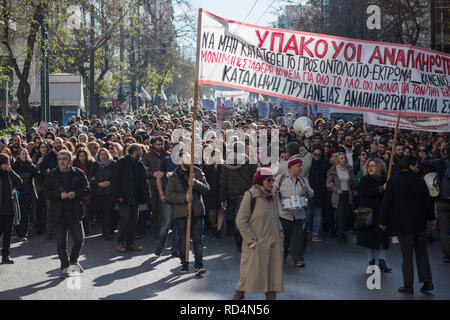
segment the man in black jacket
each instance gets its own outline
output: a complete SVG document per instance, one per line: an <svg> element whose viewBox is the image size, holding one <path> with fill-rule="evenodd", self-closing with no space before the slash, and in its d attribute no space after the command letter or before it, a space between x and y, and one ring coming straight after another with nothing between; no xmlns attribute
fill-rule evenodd
<svg viewBox="0 0 450 320"><path fill-rule="evenodd" d="M54 138L53 149L48 152L44 157L42 162L39 167L41 174L41 178L43 182L49 173L54 169L58 167L58 161L57 156L59 151L63 150L63 141L60 137ZM52 240L54 231L49 219L46 219L46 228L47 232L45 240ZM49 201L47 201L46 206L48 209L49 205Z"/></svg>
<svg viewBox="0 0 450 320"><path fill-rule="evenodd" d="M411 156L404 156L400 162L401 172L387 183L387 187L385 192L378 223L381 229L389 231L391 235L398 236L400 243L403 261L402 270L404 286L398 290L402 293L413 294L414 275L413 266L413 251L415 251L419 280L423 285L420 292L428 292L434 289L427 251L427 220L432 221L432 227L435 228L436 224L434 213L434 206L427 187L423 179L418 175L419 169L418 160Z"/></svg>
<svg viewBox="0 0 450 320"><path fill-rule="evenodd" d="M69 264L77 267L81 273L84 271L78 260L84 240L84 233L82 223L83 211L81 201L89 192L89 183L83 171L72 166L72 152L65 150L61 150L58 154L58 167L49 173L44 183L44 195L50 202L48 217L54 227L56 238L58 255L61 262L61 271L60 278L64 279L68 277L68 270ZM67 250L67 234L69 231L73 239L73 244L69 261Z"/></svg>
<svg viewBox="0 0 450 320"><path fill-rule="evenodd" d="M149 186L146 177L146 171L141 159L143 153L140 144L131 144L128 150L128 155L120 159L117 163L118 170L115 170L113 179L116 183L113 186L113 197L119 201L119 221L118 230L119 228L117 251L124 253L127 249L135 252L143 249L135 245L137 224L140 204L148 203L150 198L149 191Z"/></svg>
<svg viewBox="0 0 450 320"><path fill-rule="evenodd" d="M242 238L235 224L235 219L239 210L244 193L249 190L252 184L253 177L257 170L257 164L250 164L248 155L244 154L238 153L238 149L244 150L244 148L241 144L240 148L238 145L243 143L241 142L234 142L234 154L230 153L235 157L231 158L232 164L225 163L222 169L220 180L220 193L219 197L221 202L222 207L225 211L228 205L230 205L233 217L232 222L233 228L233 232L237 249L238 252L242 252Z"/></svg>

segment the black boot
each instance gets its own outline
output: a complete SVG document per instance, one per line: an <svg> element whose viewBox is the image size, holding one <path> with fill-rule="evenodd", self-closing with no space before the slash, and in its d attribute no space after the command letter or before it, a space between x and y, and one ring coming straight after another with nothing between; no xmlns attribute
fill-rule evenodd
<svg viewBox="0 0 450 320"><path fill-rule="evenodd" d="M266 294L265 292L266 300L276 300L276 292L267 292Z"/></svg>
<svg viewBox="0 0 450 320"><path fill-rule="evenodd" d="M241 300L245 299L245 294L244 296L245 292L244 291L236 290L232 299L233 300Z"/></svg>
<svg viewBox="0 0 450 320"><path fill-rule="evenodd" d="M372 266L376 264L375 259L369 261L369 266Z"/></svg>
<svg viewBox="0 0 450 320"><path fill-rule="evenodd" d="M414 292L413 287L411 286L404 286L398 289L399 292L404 294L408 294L412 295Z"/></svg>
<svg viewBox="0 0 450 320"><path fill-rule="evenodd" d="M379 259L379 266L382 272L390 273L393 270L387 266L384 259Z"/></svg>

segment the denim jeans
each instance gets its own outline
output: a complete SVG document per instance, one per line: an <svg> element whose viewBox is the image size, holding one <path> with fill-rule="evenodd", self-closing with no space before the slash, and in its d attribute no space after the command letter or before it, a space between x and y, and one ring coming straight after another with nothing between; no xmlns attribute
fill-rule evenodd
<svg viewBox="0 0 450 320"><path fill-rule="evenodd" d="M381 259L386 260L386 252L385 250L381 245L380 249L373 249L365 248L366 254L368 258L368 261L374 260L378 259L379 261Z"/></svg>
<svg viewBox="0 0 450 320"><path fill-rule="evenodd" d="M202 239L204 224L204 220L203 216L193 216L191 222L191 239L193 240L192 247L195 259L195 267L199 266L202 262L203 258L203 248ZM187 218L180 218L174 219L176 231L178 231L179 239L180 258L182 263L184 263L186 259L185 255L186 241L186 230Z"/></svg>
<svg viewBox="0 0 450 320"><path fill-rule="evenodd" d="M157 247L163 249L167 241L168 234L170 226L173 224L172 237L172 247L171 252L179 252L179 239L177 230L176 226L173 222L173 204L162 203L162 221L158 241Z"/></svg>
<svg viewBox="0 0 450 320"><path fill-rule="evenodd" d="M312 228L312 236L319 236L321 232L321 228L323 216L323 208L320 208L314 207L314 203L312 200L306 211L306 230L308 233L311 232L311 226Z"/></svg>

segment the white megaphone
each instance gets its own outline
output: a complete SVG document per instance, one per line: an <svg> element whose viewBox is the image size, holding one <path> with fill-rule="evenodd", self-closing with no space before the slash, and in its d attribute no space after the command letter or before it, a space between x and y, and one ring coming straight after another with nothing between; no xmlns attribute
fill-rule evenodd
<svg viewBox="0 0 450 320"><path fill-rule="evenodd" d="M425 182L429 190L429 193L431 197L438 197L440 191L439 187L437 183L437 173L435 172L431 172L427 174L424 177Z"/></svg>
<svg viewBox="0 0 450 320"><path fill-rule="evenodd" d="M298 136L300 132L301 133L305 136L309 138L313 135L313 123L311 119L307 117L303 116L296 119L293 125L293 129Z"/></svg>

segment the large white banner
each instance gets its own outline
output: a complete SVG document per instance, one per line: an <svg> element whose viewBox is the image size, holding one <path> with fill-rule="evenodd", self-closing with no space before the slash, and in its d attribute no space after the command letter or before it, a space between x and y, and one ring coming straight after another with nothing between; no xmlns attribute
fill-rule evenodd
<svg viewBox="0 0 450 320"><path fill-rule="evenodd" d="M361 111L391 113L414 115L450 117L450 55L414 46L367 41L256 26L224 19L200 9L201 19L199 69L198 82L232 87L324 106Z"/></svg>
<svg viewBox="0 0 450 320"><path fill-rule="evenodd" d="M440 132L450 132L450 122L449 118L441 117L433 117L413 116L401 115L399 122L399 129L404 129L417 131ZM364 112L364 121L369 124L379 126L394 128L396 127L396 120L397 116L393 114L374 113Z"/></svg>

